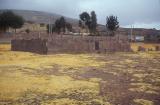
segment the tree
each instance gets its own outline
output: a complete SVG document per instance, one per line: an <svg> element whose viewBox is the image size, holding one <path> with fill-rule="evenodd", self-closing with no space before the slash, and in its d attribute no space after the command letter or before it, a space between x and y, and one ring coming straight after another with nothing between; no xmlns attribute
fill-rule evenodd
<svg viewBox="0 0 160 105"><path fill-rule="evenodd" d="M82 27L82 22L83 21L79 20L79 27Z"/></svg>
<svg viewBox="0 0 160 105"><path fill-rule="evenodd" d="M0 30L4 32L8 29L10 28L8 27L15 28L13 29L21 28L22 27L24 23L24 19L20 16L15 14L11 11L4 11L0 16Z"/></svg>
<svg viewBox="0 0 160 105"><path fill-rule="evenodd" d="M60 34L60 28L61 30L60 21L58 18L55 22L55 24L51 24L49 25L48 23L47 28L47 33L51 32L55 32L59 34ZM52 30L51 28L52 26Z"/></svg>
<svg viewBox="0 0 160 105"><path fill-rule="evenodd" d="M119 28L119 24L118 20L116 16L110 15L112 16L107 17L106 22L107 20L106 24L106 28L113 33L111 34L114 35L114 31L115 31Z"/></svg>
<svg viewBox="0 0 160 105"><path fill-rule="evenodd" d="M95 35L96 31L97 23L97 19L96 15L94 11L92 11L91 14L91 20L90 29L91 33L94 33Z"/></svg>
<svg viewBox="0 0 160 105"><path fill-rule="evenodd" d="M83 21L89 30L90 29L90 15L87 12L83 12L82 14L79 15L81 21ZM82 22L81 23L82 23ZM82 25L82 24L81 24Z"/></svg>
<svg viewBox="0 0 160 105"><path fill-rule="evenodd" d="M10 19L12 19L12 17L13 13L10 11L6 11L1 14L0 15L0 30L4 32L8 29L11 23Z"/></svg>
<svg viewBox="0 0 160 105"><path fill-rule="evenodd" d="M82 29L83 25L82 22L84 22L87 27L88 28L90 33L94 33L95 35L96 31L97 23L97 19L96 15L94 11L91 12L91 16L86 12L84 12L81 14L80 15L79 27L81 27Z"/></svg>
<svg viewBox="0 0 160 105"><path fill-rule="evenodd" d="M85 27L82 21L80 19L79 22L79 27L83 29L85 28Z"/></svg>
<svg viewBox="0 0 160 105"><path fill-rule="evenodd" d="M55 27L54 31L58 33L59 35L61 31L61 28L60 19L57 19L55 22L55 26L54 29Z"/></svg>
<svg viewBox="0 0 160 105"><path fill-rule="evenodd" d="M90 15L86 12L82 12L84 13L80 14L80 19L85 22L85 23L87 26L90 21Z"/></svg>
<svg viewBox="0 0 160 105"><path fill-rule="evenodd" d="M71 32L72 30L72 25L71 24L67 22L66 25L67 30Z"/></svg>
<svg viewBox="0 0 160 105"><path fill-rule="evenodd" d="M59 21L60 27L63 33L64 31L65 33L66 23L66 22L63 16L62 16Z"/></svg>
<svg viewBox="0 0 160 105"><path fill-rule="evenodd" d="M27 29L24 31L28 34L31 32L29 31L31 30Z"/></svg>
<svg viewBox="0 0 160 105"><path fill-rule="evenodd" d="M24 19L20 16L16 15L13 17L13 21L10 27L14 29L15 29L15 31L16 33L16 28L17 29L22 27L24 23Z"/></svg>
<svg viewBox="0 0 160 105"><path fill-rule="evenodd" d="M60 18L56 20L54 26L52 23L52 32L56 32L56 33L60 34L60 32L65 32L66 30L66 29L70 31L72 31L72 25L70 23L66 22L65 18L64 17L60 17ZM47 25L47 31L49 34L49 25Z"/></svg>

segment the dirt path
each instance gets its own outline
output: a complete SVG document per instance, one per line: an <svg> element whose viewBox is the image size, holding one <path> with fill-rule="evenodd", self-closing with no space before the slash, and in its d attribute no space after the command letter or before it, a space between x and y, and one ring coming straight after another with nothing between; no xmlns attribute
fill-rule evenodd
<svg viewBox="0 0 160 105"><path fill-rule="evenodd" d="M129 57L124 55L111 57L110 55L105 55L105 57L97 58L106 62L110 62L112 63L107 63L105 67L100 68L86 67L81 69L80 71L85 71L84 73L76 72L78 73L71 74L73 75L67 74L77 79L85 79L87 80L91 78L98 78L102 81L99 82L100 86L100 89L99 94L107 101L114 105L142 105L143 102L135 103L134 100L137 99L141 99L148 100L154 103L154 105L159 105L160 103L160 84L159 80L160 74L160 65L159 67L160 60L159 56L153 57L155 58L146 57L142 58L139 56L136 57L134 56ZM151 105L149 104L143 104L146 105ZM131 84L136 84L134 85Z"/></svg>

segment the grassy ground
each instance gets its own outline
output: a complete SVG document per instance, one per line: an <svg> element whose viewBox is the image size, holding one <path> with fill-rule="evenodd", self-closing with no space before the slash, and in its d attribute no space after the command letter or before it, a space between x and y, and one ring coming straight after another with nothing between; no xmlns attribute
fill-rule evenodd
<svg viewBox="0 0 160 105"><path fill-rule="evenodd" d="M140 43L131 43L131 47L133 51L138 51L138 47L140 46L146 49L146 51L150 50L155 51L156 50L156 46L160 46L160 44L158 44L154 43L156 44L152 43L154 44L148 43L138 42Z"/></svg>
<svg viewBox="0 0 160 105"><path fill-rule="evenodd" d="M102 54L104 55L96 54L64 54L44 55L40 55L31 53L23 52L13 52L9 50L10 46L6 44L0 45L0 105L65 105L132 105L159 105L160 101L160 52L126 53Z"/></svg>

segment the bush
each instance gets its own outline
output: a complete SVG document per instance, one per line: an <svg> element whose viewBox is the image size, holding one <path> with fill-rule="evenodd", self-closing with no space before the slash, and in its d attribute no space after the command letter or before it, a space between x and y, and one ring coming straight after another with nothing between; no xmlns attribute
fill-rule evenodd
<svg viewBox="0 0 160 105"><path fill-rule="evenodd" d="M27 29L24 31L29 34L31 32L29 31L31 30Z"/></svg>

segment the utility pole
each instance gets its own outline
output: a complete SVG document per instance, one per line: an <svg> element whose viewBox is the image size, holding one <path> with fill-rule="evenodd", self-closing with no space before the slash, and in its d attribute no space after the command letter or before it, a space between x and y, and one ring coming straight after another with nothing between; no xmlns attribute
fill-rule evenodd
<svg viewBox="0 0 160 105"><path fill-rule="evenodd" d="M52 25L51 22L52 24L51 19L51 15L49 18L49 36L51 39L52 29Z"/></svg>
<svg viewBox="0 0 160 105"><path fill-rule="evenodd" d="M49 37L50 35L50 16L49 19L48 29Z"/></svg>
<svg viewBox="0 0 160 105"><path fill-rule="evenodd" d="M131 41L132 43L133 31L133 25L131 25L131 34L130 32L131 37Z"/></svg>
<svg viewBox="0 0 160 105"><path fill-rule="evenodd" d="M50 34L52 34L52 22L51 21L52 17L50 15Z"/></svg>
<svg viewBox="0 0 160 105"><path fill-rule="evenodd" d="M135 42L135 35L133 34L134 28L134 24L132 27L132 36Z"/></svg>

